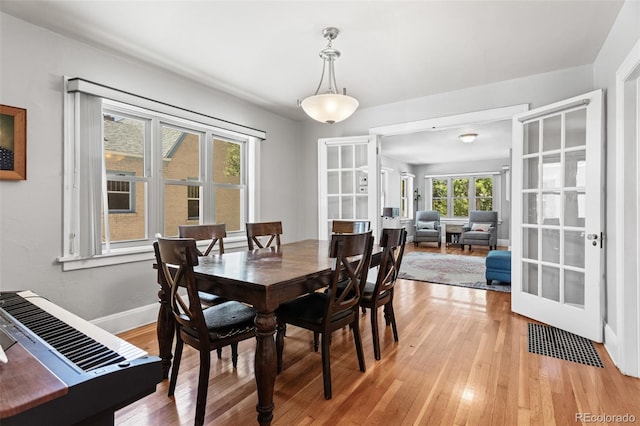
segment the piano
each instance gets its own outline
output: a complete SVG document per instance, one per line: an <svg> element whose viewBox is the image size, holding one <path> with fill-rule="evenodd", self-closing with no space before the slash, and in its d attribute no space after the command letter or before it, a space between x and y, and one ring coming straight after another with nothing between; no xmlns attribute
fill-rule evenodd
<svg viewBox="0 0 640 426"><path fill-rule="evenodd" d="M8 360L7 364L0 361L0 422L2 426L21 425L113 425L115 411L155 391L157 384L163 380L161 360L67 311L31 291L0 292L0 342Z"/></svg>

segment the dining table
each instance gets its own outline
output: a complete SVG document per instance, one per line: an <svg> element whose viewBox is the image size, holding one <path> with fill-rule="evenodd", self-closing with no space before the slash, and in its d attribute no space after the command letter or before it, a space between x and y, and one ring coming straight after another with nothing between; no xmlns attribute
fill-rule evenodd
<svg viewBox="0 0 640 426"><path fill-rule="evenodd" d="M271 425L274 407L273 398L276 375L276 349L274 337L277 323L275 311L280 304L325 287L330 283L333 258L329 258L329 241L310 239L267 248L232 252L199 257L199 264L193 268L199 290L209 292L225 298L242 302L253 306L255 310L256 342L254 368L258 399L257 410L257 419L260 425ZM175 327L170 305L170 289L162 273L158 269L158 283L160 287L158 295L160 305L157 326L157 333L164 377L167 378L171 364ZM379 262L381 251L378 245L374 245L371 266L375 266Z"/></svg>

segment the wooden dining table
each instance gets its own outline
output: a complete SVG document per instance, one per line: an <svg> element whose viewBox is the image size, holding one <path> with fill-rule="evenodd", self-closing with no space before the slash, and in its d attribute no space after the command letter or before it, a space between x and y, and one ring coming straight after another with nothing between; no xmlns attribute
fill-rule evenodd
<svg viewBox="0 0 640 426"><path fill-rule="evenodd" d="M329 256L329 241L321 240L305 240L281 245L276 248L267 248L205 256L199 258L199 265L194 269L199 289L227 298L252 305L257 314L255 319L256 331L256 347L254 364L258 398L257 411L257 419L260 425L271 425L274 406L273 397L276 375L276 350L274 337L276 330L276 321L275 310L282 303L319 289L328 285L331 277L332 260ZM158 281L161 288L158 294L160 306L157 329L160 356L163 362L163 375L167 378L171 364L174 330L174 321L170 307L170 290L159 270ZM381 249L375 244L372 256L372 267L379 263Z"/></svg>

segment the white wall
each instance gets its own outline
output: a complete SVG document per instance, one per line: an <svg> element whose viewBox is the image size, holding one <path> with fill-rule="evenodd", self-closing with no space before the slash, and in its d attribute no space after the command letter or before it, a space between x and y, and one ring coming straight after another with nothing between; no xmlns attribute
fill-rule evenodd
<svg viewBox="0 0 640 426"><path fill-rule="evenodd" d="M151 66L77 42L4 14L0 14L0 103L27 109L27 181L0 181L0 286L1 290L30 289L88 320L115 314L156 303L157 285L151 261L132 263L63 273L55 259L62 254L63 124L63 76L79 77L223 119L267 131L267 140L261 145L261 218L283 220L285 242L298 240L298 193L302 190L297 186L299 171L295 165L300 154L299 123L270 113L251 104Z"/></svg>
<svg viewBox="0 0 640 426"><path fill-rule="evenodd" d="M616 304L619 286L625 285L628 278L616 268L616 260L618 256L625 256L631 266L637 268L637 260L639 255L634 248L636 241L626 241L631 243L620 253L616 248L623 236L616 235L616 199L622 192L627 192L627 203L624 208L626 215L624 226L625 234L630 236L637 235L636 213L638 197L637 167L633 160L637 147L620 147L616 145L616 122L618 118L616 108L615 73L632 48L640 39L640 1L626 1L616 21L594 63L594 72L595 88L606 88L606 214L606 301L605 318L608 329L604 337L615 337L618 329ZM627 160L625 164L625 173L629 178L624 189L616 187L616 154L618 149L623 149ZM615 341L604 342L615 359Z"/></svg>
<svg viewBox="0 0 640 426"><path fill-rule="evenodd" d="M403 172L412 173L413 167L408 164L389 157L381 156L381 167L391 170L388 173L388 185L389 190L384 207L392 207L401 208L401 180Z"/></svg>

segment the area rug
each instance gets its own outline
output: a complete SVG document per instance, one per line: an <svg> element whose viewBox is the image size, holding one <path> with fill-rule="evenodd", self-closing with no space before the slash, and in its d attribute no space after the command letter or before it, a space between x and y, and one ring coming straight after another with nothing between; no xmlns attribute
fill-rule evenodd
<svg viewBox="0 0 640 426"><path fill-rule="evenodd" d="M485 277L485 257L417 252L404 253L398 278L421 281L480 289L507 292L511 292L511 286L506 283L499 283L494 281L492 285L487 285Z"/></svg>

